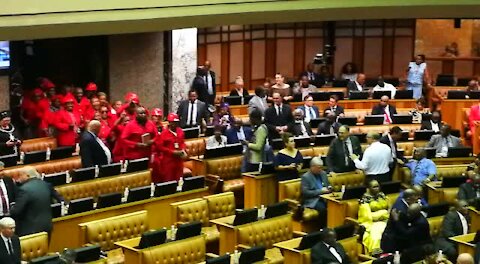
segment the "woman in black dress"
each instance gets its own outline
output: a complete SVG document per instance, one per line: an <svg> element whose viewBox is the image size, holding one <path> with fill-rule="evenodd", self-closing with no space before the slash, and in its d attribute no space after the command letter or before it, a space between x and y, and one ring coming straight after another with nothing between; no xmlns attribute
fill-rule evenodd
<svg viewBox="0 0 480 264"><path fill-rule="evenodd" d="M20 146L22 142L19 138L18 133L15 128L11 123L11 113L8 111L2 111L0 114L0 156L8 155L13 154L18 154Z"/></svg>

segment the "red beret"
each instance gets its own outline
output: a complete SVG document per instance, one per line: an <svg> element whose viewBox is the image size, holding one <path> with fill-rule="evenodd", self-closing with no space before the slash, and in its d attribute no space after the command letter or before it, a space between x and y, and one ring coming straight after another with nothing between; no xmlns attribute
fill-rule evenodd
<svg viewBox="0 0 480 264"><path fill-rule="evenodd" d="M152 108L152 114L150 115L155 116L163 116L163 112L162 109L158 108L154 108L153 110Z"/></svg>
<svg viewBox="0 0 480 264"><path fill-rule="evenodd" d="M72 102L72 104L75 100L75 99L71 94L67 94L64 98L63 96L62 104L67 104L65 103Z"/></svg>
<svg viewBox="0 0 480 264"><path fill-rule="evenodd" d="M91 82L89 83L88 83L85 89L87 91L97 91L97 85L95 83Z"/></svg>

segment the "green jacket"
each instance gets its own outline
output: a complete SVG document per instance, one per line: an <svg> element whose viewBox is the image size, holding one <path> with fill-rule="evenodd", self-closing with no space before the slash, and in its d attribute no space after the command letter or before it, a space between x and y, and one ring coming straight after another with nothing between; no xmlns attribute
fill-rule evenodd
<svg viewBox="0 0 480 264"><path fill-rule="evenodd" d="M248 152L249 162L251 163L255 163L262 162L264 151L265 146L268 134L268 130L266 126L262 124L261 126L260 126L255 130L253 138L254 142L248 144Z"/></svg>

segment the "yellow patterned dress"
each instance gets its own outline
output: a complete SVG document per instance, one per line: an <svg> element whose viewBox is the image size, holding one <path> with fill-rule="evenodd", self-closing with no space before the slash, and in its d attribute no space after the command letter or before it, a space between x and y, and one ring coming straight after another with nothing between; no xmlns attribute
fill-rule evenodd
<svg viewBox="0 0 480 264"><path fill-rule="evenodd" d="M380 249L380 245L381 239L389 217L389 203L388 198L385 194L381 192L374 196L373 196L367 192L360 200L358 216L358 220L360 224L364 226L366 230L363 236L363 244L368 254L376 249Z"/></svg>

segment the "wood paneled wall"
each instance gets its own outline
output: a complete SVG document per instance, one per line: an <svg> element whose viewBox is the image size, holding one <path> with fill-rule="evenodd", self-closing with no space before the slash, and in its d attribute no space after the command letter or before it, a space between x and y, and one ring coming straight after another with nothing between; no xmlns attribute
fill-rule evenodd
<svg viewBox="0 0 480 264"><path fill-rule="evenodd" d="M312 61L315 54L322 53L325 39L326 23L318 22L307 23L274 24L260 25L235 25L201 29L198 30L198 61L200 65L207 59L211 61L213 70L217 73L217 83L219 91L227 91L231 89L236 76L240 75L244 77L246 87L252 89L257 85L262 84L266 78L272 78L278 71L288 77L295 78L305 69L306 64ZM344 21L335 23L335 43L337 47L332 67L335 76L339 76L342 66L347 62L355 62L360 71L364 71L368 76L375 77L380 74L388 76L401 76L407 67L408 62L412 59L415 35L415 20L372 20L368 21Z"/></svg>

